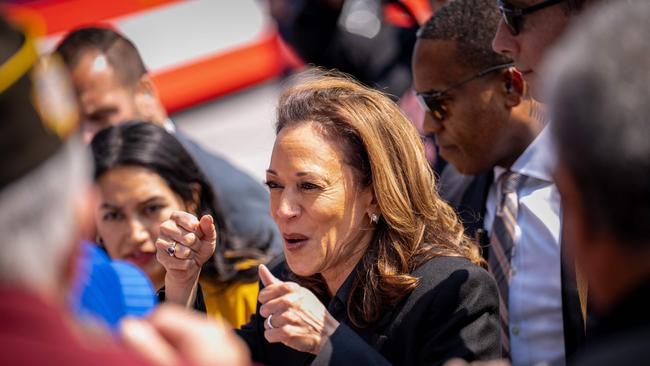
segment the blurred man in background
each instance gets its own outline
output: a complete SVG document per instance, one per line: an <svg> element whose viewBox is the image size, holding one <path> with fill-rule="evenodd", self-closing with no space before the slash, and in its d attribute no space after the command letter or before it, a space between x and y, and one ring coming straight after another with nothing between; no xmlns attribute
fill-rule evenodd
<svg viewBox="0 0 650 366"><path fill-rule="evenodd" d="M616 1L590 9L544 63L544 71L550 86L547 93L559 155L559 164L555 177L563 201L565 241L575 250L575 257L589 280L589 295L595 310L601 315L582 356L575 363L581 365L633 365L646 364L650 358L650 311L650 185L650 43L646 37L650 32L650 3L646 0Z"/></svg>
<svg viewBox="0 0 650 366"><path fill-rule="evenodd" d="M173 133L195 159L220 199L221 207L234 233L240 240L241 247L248 248L270 258L281 251L281 237L268 212L269 202L268 194L261 184L222 158L206 151L177 129L168 117L157 95L156 90L139 53L131 41L111 29L89 27L75 30L65 37L56 50L62 57L71 74L80 107L84 140L88 143L98 131L109 126L137 119L160 124Z"/></svg>
<svg viewBox="0 0 650 366"><path fill-rule="evenodd" d="M16 31L0 17L0 192L0 297L0 348L0 365L140 365L151 364L242 365L247 363L246 353L240 341L223 329L181 309L167 306L154 313L149 321L129 321L123 329L124 340L138 350L143 343L156 348L156 353L140 351L139 357L107 334L90 332L72 317L67 301L75 275L81 240L90 233L93 198L90 189L91 165L87 150L76 133L77 121L73 95L70 88L66 88L67 74L62 66L50 58L38 62L33 40Z"/></svg>

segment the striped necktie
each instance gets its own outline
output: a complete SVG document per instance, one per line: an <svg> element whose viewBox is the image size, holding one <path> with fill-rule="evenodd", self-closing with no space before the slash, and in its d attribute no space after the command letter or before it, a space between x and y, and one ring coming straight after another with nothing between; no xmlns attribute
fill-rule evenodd
<svg viewBox="0 0 650 366"><path fill-rule="evenodd" d="M498 184L501 194L499 200L490 238L490 252L488 258L489 267L497 283L499 292L501 336L504 357L510 357L510 350L508 316L509 283L512 275L511 268L511 259L514 255L517 222L518 204L517 190L524 176L507 170L499 179Z"/></svg>

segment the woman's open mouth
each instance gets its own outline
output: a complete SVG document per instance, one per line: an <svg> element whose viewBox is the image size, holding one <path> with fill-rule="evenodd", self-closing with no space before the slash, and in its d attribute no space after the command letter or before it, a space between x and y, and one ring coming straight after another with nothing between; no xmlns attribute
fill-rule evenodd
<svg viewBox="0 0 650 366"><path fill-rule="evenodd" d="M303 247L307 242L309 238L301 234L293 233L289 234L283 234L284 243L287 250L292 251L297 250Z"/></svg>

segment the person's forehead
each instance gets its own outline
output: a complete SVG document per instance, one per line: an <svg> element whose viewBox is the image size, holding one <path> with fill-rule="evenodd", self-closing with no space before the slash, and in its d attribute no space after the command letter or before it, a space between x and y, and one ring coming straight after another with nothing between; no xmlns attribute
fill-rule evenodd
<svg viewBox="0 0 650 366"><path fill-rule="evenodd" d="M278 134L271 159L271 167L278 166L283 166L292 170L303 170L313 172L325 177L334 178L333 176L338 176L343 165L344 146L339 142L325 136L317 127L316 122L305 122L292 126L286 127ZM282 159L278 159L282 154Z"/></svg>
<svg viewBox="0 0 650 366"><path fill-rule="evenodd" d="M92 101L97 103L103 100L114 99L119 97L120 99L128 96L129 89L120 82L113 69L109 64L105 63L106 59L105 57L89 55L82 58L72 71L72 78L77 95L83 104Z"/></svg>
<svg viewBox="0 0 650 366"><path fill-rule="evenodd" d="M104 55L94 51L89 51L81 57L71 71L74 83L76 88L81 89L96 88L101 86L107 88L124 87L119 79L119 76L113 66L109 63L108 58Z"/></svg>
<svg viewBox="0 0 650 366"><path fill-rule="evenodd" d="M277 136L277 140L280 146L294 154L305 154L305 156L316 161L320 161L327 162L336 157L331 154L342 150L340 144L325 135L321 129L319 129L317 123L308 121L283 128Z"/></svg>
<svg viewBox="0 0 650 366"><path fill-rule="evenodd" d="M446 87L471 73L470 68L464 65L461 61L461 55L459 54L456 41L448 40L439 40L421 39L418 43L415 54L414 72L416 88L419 92L428 90L421 90L423 87L429 89L438 89Z"/></svg>
<svg viewBox="0 0 650 366"><path fill-rule="evenodd" d="M175 194L160 175L153 171L144 167L132 165L127 165L114 168L102 175L98 181L103 195L118 196L124 199L131 199L134 197L166 196Z"/></svg>

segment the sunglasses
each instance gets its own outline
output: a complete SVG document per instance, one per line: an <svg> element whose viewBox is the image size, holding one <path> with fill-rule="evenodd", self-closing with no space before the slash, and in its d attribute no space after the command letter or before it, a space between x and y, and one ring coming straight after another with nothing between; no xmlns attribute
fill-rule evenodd
<svg viewBox="0 0 650 366"><path fill-rule="evenodd" d="M519 34L521 26L524 16L533 13L537 11L565 1L566 0L548 0L532 6L524 8L518 8L504 0L497 0L499 9L504 22L508 27L512 35L515 36Z"/></svg>
<svg viewBox="0 0 650 366"><path fill-rule="evenodd" d="M507 63L489 67L472 76L457 83L441 91L426 92L416 93L416 97L423 109L439 122L441 122L447 117L447 109L444 104L444 101L448 99L448 92L458 88L472 81L487 75L493 72L514 66L512 63Z"/></svg>

